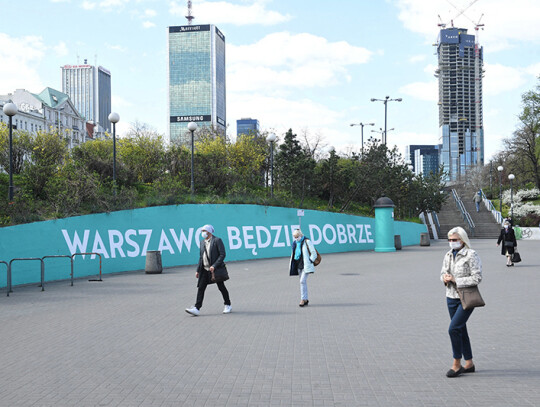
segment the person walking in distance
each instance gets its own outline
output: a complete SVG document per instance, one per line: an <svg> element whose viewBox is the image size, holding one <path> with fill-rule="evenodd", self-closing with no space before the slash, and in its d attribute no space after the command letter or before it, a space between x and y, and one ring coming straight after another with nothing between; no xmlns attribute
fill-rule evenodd
<svg viewBox="0 0 540 407"><path fill-rule="evenodd" d="M466 231L460 227L455 227L448 232L448 238L450 249L445 255L440 275L440 279L446 286L447 305L451 320L448 331L451 341L453 356L453 363L451 369L447 371L446 376L450 378L457 377L464 373L471 373L475 372L471 345L466 324L474 308L465 310L462 305L457 288L476 286L482 281L482 266L481 261L476 251L472 250ZM465 366L461 365L461 358L465 358Z"/></svg>
<svg viewBox="0 0 540 407"><path fill-rule="evenodd" d="M198 316L203 303L205 291L209 284L214 284L212 277L214 270L225 267L224 260L226 256L225 248L222 240L214 235L214 229L212 225L204 225L202 229L201 235L203 239L200 244L200 256L195 277L198 279L198 289L196 301L194 306L185 310L188 313L194 316ZM223 282L216 282L217 286L222 295L225 304L223 313L228 315L232 310L228 290Z"/></svg>
<svg viewBox="0 0 540 407"><path fill-rule="evenodd" d="M509 220L508 219L503 222L503 227L498 238L497 243L498 247L502 241L503 245L501 249L501 254L507 257L507 267L511 267L514 266L514 262L512 260L515 250L517 246L517 240L513 229Z"/></svg>
<svg viewBox="0 0 540 407"><path fill-rule="evenodd" d="M293 233L292 253L290 261L290 276L300 275L300 287L301 301L298 306L302 307L307 306L309 302L308 297L307 279L309 274L314 273L315 269L313 262L317 259L317 252L311 240L305 237L300 229L296 229Z"/></svg>
<svg viewBox="0 0 540 407"><path fill-rule="evenodd" d="M475 203L476 207L476 211L479 212L480 210L480 204L482 203L482 199L483 200L481 191L479 191L474 195L473 200Z"/></svg>

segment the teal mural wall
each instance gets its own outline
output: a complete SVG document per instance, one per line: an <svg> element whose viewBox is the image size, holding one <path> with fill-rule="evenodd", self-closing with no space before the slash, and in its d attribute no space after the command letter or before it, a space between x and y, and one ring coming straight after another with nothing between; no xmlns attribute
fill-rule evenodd
<svg viewBox="0 0 540 407"><path fill-rule="evenodd" d="M227 251L227 261L289 256L293 230L301 226L304 233L311 238L321 254L375 249L375 237L374 218L307 210L300 217L298 209L249 205L173 205L75 217L10 227L0 228L0 260L9 262L13 258L63 255L84 252L100 253L103 260L103 274L144 269L146 250L161 250L163 267L197 264L200 238L200 227L207 223L214 225L216 235L222 238ZM12 266L12 285L40 282L40 263L36 262L14 262ZM420 234L427 231L425 225L405 222L394 222L395 234L401 234L403 246L419 244ZM68 279L70 272L70 259L45 259L45 281ZM75 256L74 277L97 275L99 268L99 258L93 255ZM6 287L7 274L5 265L0 264L0 287Z"/></svg>

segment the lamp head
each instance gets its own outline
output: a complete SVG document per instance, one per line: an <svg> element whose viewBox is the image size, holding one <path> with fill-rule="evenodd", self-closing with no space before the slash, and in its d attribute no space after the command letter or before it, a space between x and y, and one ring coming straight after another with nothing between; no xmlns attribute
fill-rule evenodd
<svg viewBox="0 0 540 407"><path fill-rule="evenodd" d="M504 166L498 166L497 170L500 172L502 172L504 168L502 167Z"/></svg>
<svg viewBox="0 0 540 407"><path fill-rule="evenodd" d="M196 130L198 126L197 123L193 122L189 122L187 126L188 130L192 132Z"/></svg>
<svg viewBox="0 0 540 407"><path fill-rule="evenodd" d="M397 98L396 101L401 102L402 100L402 98Z"/></svg>
<svg viewBox="0 0 540 407"><path fill-rule="evenodd" d="M115 123L119 122L120 118L119 114L115 112L111 112L108 117L109 121L113 123Z"/></svg>
<svg viewBox="0 0 540 407"><path fill-rule="evenodd" d="M17 114L18 110L17 106L13 103L9 102L11 103L6 103L3 108L3 111L6 115L11 117Z"/></svg>
<svg viewBox="0 0 540 407"><path fill-rule="evenodd" d="M515 178L514 174L509 174L508 178L511 180L514 180Z"/></svg>
<svg viewBox="0 0 540 407"><path fill-rule="evenodd" d="M275 133L271 133L267 136L266 140L270 142L274 142L277 138L276 134Z"/></svg>
<svg viewBox="0 0 540 407"><path fill-rule="evenodd" d="M375 102L377 100L375 98L371 98L371 102Z"/></svg>

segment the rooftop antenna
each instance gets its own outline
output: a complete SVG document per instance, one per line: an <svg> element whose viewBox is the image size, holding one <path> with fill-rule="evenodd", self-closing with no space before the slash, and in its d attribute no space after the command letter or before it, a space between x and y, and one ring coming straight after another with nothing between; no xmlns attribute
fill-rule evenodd
<svg viewBox="0 0 540 407"><path fill-rule="evenodd" d="M192 14L192 1L190 0L187 1L188 12L186 18L188 21L188 25L190 25L192 24L192 20L195 18Z"/></svg>

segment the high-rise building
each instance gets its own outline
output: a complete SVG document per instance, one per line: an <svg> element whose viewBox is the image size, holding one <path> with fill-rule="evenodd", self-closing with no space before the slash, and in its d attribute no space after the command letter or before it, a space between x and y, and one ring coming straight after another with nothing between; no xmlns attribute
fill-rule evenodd
<svg viewBox="0 0 540 407"><path fill-rule="evenodd" d="M259 131L259 122L257 119L245 118L241 118L243 119L237 120L237 136L239 136L243 134L250 135L258 135Z"/></svg>
<svg viewBox="0 0 540 407"><path fill-rule="evenodd" d="M406 147L406 158L411 161L413 168L413 172L416 174L420 174L429 175L430 172L437 173L439 169L439 145L410 145Z"/></svg>
<svg viewBox="0 0 540 407"><path fill-rule="evenodd" d="M483 49L475 40L475 36L467 34L466 29L452 27L440 31L439 39L437 44L438 66L435 75L439 81L439 141L441 146L440 161L450 180L456 180L470 168L484 163L484 139L483 116L482 80L483 76Z"/></svg>
<svg viewBox="0 0 540 407"><path fill-rule="evenodd" d="M168 27L168 66L169 94L168 113L169 119L169 141L184 144L189 144L191 139L187 124L192 121L197 123L201 127L211 127L224 134L226 130L226 91L225 58L225 37L215 25L188 25L186 26L174 26Z"/></svg>
<svg viewBox="0 0 540 407"><path fill-rule="evenodd" d="M83 65L66 65L62 67L62 90L65 94L69 95L75 106L80 113L87 121L91 121L98 126L100 132L104 131L111 132L112 127L108 117L111 112L111 75L109 71L100 66L93 66L88 64L86 59Z"/></svg>

